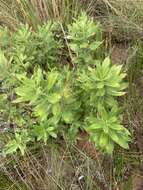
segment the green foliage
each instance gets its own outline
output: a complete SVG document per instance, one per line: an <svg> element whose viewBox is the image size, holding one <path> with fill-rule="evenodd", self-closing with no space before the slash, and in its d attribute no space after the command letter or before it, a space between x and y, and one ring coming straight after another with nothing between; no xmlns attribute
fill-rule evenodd
<svg viewBox="0 0 143 190"><path fill-rule="evenodd" d="M37 139L37 141L42 140L46 143L50 136L54 138L57 138L56 129L56 128L53 123L49 120L46 121L41 123L40 125L36 126L33 127L33 133Z"/></svg>
<svg viewBox="0 0 143 190"><path fill-rule="evenodd" d="M12 140L6 145L5 149L5 153L8 154L14 153L18 151L16 150L20 150L20 151L23 156L26 148L27 141L28 142L31 140L29 135L26 129L25 131L23 128L22 132L16 132L15 135L14 139Z"/></svg>
<svg viewBox="0 0 143 190"><path fill-rule="evenodd" d="M76 110L76 100L70 86L72 81L67 81L69 80L66 75L61 75L63 74L56 70L52 70L46 73L44 78L42 72L42 71L39 67L39 69L36 69L31 78L21 75L18 76L21 82L19 86L15 90L15 91L18 96L18 98L14 101L15 103L24 102L29 102L30 104L33 108L33 114L39 118L39 121L43 121L47 119L48 118L52 118L57 124L58 120L62 119L67 123L71 123L74 117L74 110ZM67 71L67 75L68 73L70 71Z"/></svg>
<svg viewBox="0 0 143 190"><path fill-rule="evenodd" d="M10 56L12 60L13 65L13 70L16 69L13 72L22 73L27 70L32 69L37 65L47 68L49 68L57 63L58 58L57 53L58 55L58 50L60 46L60 42L56 41L55 38L54 30L57 24L49 22L46 24L41 25L43 26L38 26L38 28L36 32L32 31L32 29L27 25L21 25L19 29L13 34L11 36L11 42L9 39L9 46L12 46L11 47L7 52L7 56Z"/></svg>
<svg viewBox="0 0 143 190"><path fill-rule="evenodd" d="M126 75L125 73L121 73L121 70L122 66L118 65L119 66L115 65L112 66L109 57L108 57L104 59L102 63L100 62L102 61L97 62L95 68L89 67L88 66L88 70L83 70L83 71L79 73L79 88L80 88L85 92L86 100L88 97L88 104L89 104L100 109L100 107L104 106L105 107L111 107L116 103L116 99L113 97L125 95L124 94L123 90L127 87L127 84L122 81L125 77Z"/></svg>
<svg viewBox="0 0 143 190"><path fill-rule="evenodd" d="M0 72L1 70L0 75L0 79L3 80L6 78L7 78L9 67L8 62L4 55L2 51L0 51Z"/></svg>
<svg viewBox="0 0 143 190"><path fill-rule="evenodd" d="M87 119L87 125L85 128L86 131L89 132L91 140L97 144L95 145L99 148L104 149L109 153L111 154L113 150L114 146L114 142L118 144L122 147L126 149L128 149L128 142L130 139L130 134L127 129L123 127L120 123L118 111L118 109L115 104L109 112L108 112L103 108L98 115L96 119L94 115L89 116Z"/></svg>
<svg viewBox="0 0 143 190"><path fill-rule="evenodd" d="M35 36L36 40L34 46L35 47L36 45L36 56L34 60L38 63L36 64L44 65L48 65L48 68L57 62L58 62L58 49L60 46L59 42L56 41L54 35L53 29L55 28L55 25L50 22L48 23L38 27L38 30Z"/></svg>
<svg viewBox="0 0 143 190"><path fill-rule="evenodd" d="M35 48L33 42L33 37L31 29L28 25L21 25L21 27L13 34L11 38L12 38L12 52L10 52L13 59L13 64L16 65L15 68L16 71L18 68L18 72L22 71L20 70L24 71L24 69L26 69L33 60L34 58L34 50ZM19 65L19 69L18 67Z"/></svg>
<svg viewBox="0 0 143 190"><path fill-rule="evenodd" d="M70 24L68 28L69 30L69 34L68 38L70 39L70 47L75 54L74 58L74 62L78 64L79 65L83 66L91 64L94 64L95 62L93 58L97 57L96 56L97 50L102 43L101 40L101 33L98 24L95 24L93 20L89 19L85 13L82 13L81 16L79 16L71 26Z"/></svg>
<svg viewBox="0 0 143 190"><path fill-rule="evenodd" d="M5 28L0 27L0 48L8 48L10 38L8 30L5 26Z"/></svg>
<svg viewBox="0 0 143 190"><path fill-rule="evenodd" d="M97 50L101 44L99 26L97 25L83 13L68 28L68 34L67 34L72 55L76 67L72 69L70 61L68 65L57 64L59 57L59 51L61 48L60 41L55 32L55 23L50 22L39 27L37 31L33 31L26 25L17 30L11 37L12 38L11 51L6 51L0 53L0 80L3 80L2 84L2 88L8 87L6 91L0 98L0 108L3 113L3 120L8 121L16 127L15 136L6 146L6 154L15 152L19 149L23 155L26 147L30 142L41 141L45 143L50 142L50 139L59 137L63 135L73 140L75 140L80 130L84 130L89 134L90 140L94 142L97 147L108 153L112 153L115 142L124 148L128 148L128 142L130 139L130 133L121 124L122 119L119 113L119 106L116 98L125 94L124 90L128 85L122 81L126 75L121 71L122 67L117 65L112 65L109 56L103 60L99 55ZM1 103L3 100L7 106L3 107ZM11 111L6 114L9 108Z"/></svg>

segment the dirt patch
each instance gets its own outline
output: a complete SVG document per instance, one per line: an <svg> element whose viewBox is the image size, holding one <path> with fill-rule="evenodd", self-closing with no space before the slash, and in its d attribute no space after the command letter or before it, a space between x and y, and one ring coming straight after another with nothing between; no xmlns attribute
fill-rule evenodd
<svg viewBox="0 0 143 190"><path fill-rule="evenodd" d="M133 186L133 190L143 190L143 175L141 175L138 171L137 174L133 175L132 179L134 180L132 180Z"/></svg>
<svg viewBox="0 0 143 190"><path fill-rule="evenodd" d="M112 50L111 57L113 64L122 64L126 63L129 56L129 47L125 44L126 45L122 44L116 44L113 48Z"/></svg>

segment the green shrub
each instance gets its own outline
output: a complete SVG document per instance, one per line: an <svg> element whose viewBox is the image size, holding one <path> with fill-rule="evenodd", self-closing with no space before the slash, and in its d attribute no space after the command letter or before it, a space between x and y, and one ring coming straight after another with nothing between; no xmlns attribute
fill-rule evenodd
<svg viewBox="0 0 143 190"><path fill-rule="evenodd" d="M57 24L50 22L39 27L37 32L32 31L27 25L22 27L11 36L12 42L10 50L4 49L4 53L0 53L0 63L1 71L0 75L2 82L2 88L7 88L5 93L1 95L2 101L5 101L5 108L1 107L1 111L4 121L8 121L15 126L15 134L5 148L5 154L16 152L19 149L23 155L26 147L30 142L41 141L41 139L44 143L53 138L61 137L63 134L74 140L78 137L78 132L83 129L89 134L90 140L94 142L96 147L108 153L112 153L115 142L124 148L128 148L128 142L130 139L130 134L127 129L121 125L121 119L117 97L125 94L124 89L128 86L123 80L127 74L121 71L122 66L112 65L109 56L104 59L99 57L101 42L101 36L99 28L93 21L87 17L84 12L68 27L67 38L72 56L75 67L73 69L70 62L66 65L58 64L59 52L61 49L61 43L57 37L54 28ZM8 108L12 111L7 115Z"/></svg>
<svg viewBox="0 0 143 190"><path fill-rule="evenodd" d="M74 58L73 57L75 63L82 66L89 65L90 62L90 65L95 63L95 57L97 60L97 51L100 45L102 44L101 39L101 34L99 24L95 24L93 20L89 19L88 18L85 13L82 13L81 16L78 17L78 19L76 19L74 23L68 26L69 34L68 38L70 39L70 44L69 42L70 47L73 51L75 53Z"/></svg>

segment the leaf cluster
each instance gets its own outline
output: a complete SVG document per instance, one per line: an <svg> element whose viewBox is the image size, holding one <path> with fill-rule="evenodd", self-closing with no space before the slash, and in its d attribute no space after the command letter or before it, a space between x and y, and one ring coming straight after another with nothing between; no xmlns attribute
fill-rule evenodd
<svg viewBox="0 0 143 190"><path fill-rule="evenodd" d="M6 92L0 96L0 108L2 113L3 120L8 121L16 127L14 138L6 145L6 154L15 152L19 149L23 155L28 143L38 141L42 141L45 143L51 139L60 137L64 134L69 138L74 140L78 137L78 133L82 130L86 131L89 135L90 140L94 142L97 148L111 154L115 143L124 148L128 148L128 143L130 139L130 134L127 129L123 127L117 97L124 95L127 84L123 81L126 75L122 70L122 67L118 65L112 65L111 61L109 57L102 58L99 54L102 42L100 29L98 25L83 12L68 28L65 47L68 41L71 60L75 67L71 68L71 63L68 65L58 64L62 40L56 37L55 28L56 24L50 22L38 27L38 31L32 31L27 25L23 25L20 29L11 35L11 44L9 44L11 50L3 47L0 53L0 80L2 80L1 87L2 89L6 88ZM9 114L4 114L8 110L7 106L11 110ZM1 101L5 102L5 109L2 105Z"/></svg>

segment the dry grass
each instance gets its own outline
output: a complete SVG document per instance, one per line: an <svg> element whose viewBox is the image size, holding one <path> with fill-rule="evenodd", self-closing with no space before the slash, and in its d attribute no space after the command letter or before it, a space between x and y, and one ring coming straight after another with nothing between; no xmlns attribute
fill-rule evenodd
<svg viewBox="0 0 143 190"><path fill-rule="evenodd" d="M102 167L102 160L93 160L74 146L65 145L64 149L58 148L54 146L41 145L33 150L28 149L24 157L19 156L15 155L4 160L2 159L0 162L1 167L0 168L2 173L8 177L13 183L17 185L18 190L20 190L19 184L23 184L26 188L26 190L68 190L91 190L96 189L109 190L109 184L106 180L104 171Z"/></svg>
<svg viewBox="0 0 143 190"><path fill-rule="evenodd" d="M103 24L105 33L107 34L109 38L116 39L119 41L141 38L143 33L143 0L78 0L80 1L74 0L29 0L31 1L23 0L0 0L0 21L1 25L7 26L13 30L22 22L27 23L36 29L38 24L40 24L50 19L59 21L63 23L67 23L71 22L72 18L77 16L81 11L83 9L98 20Z"/></svg>
<svg viewBox="0 0 143 190"><path fill-rule="evenodd" d="M102 20L103 24L105 27L105 31L109 31L111 33L112 37L120 41L122 41L126 40L126 41L139 38L142 38L143 30L143 1L141 0L102 0L103 4L105 4L104 7L106 4L105 14Z"/></svg>
<svg viewBox="0 0 143 190"><path fill-rule="evenodd" d="M142 38L143 30L143 1L141 0L88 0L88 2L89 3L84 3L87 2L86 0L82 0L82 1L87 12L95 18L95 20L98 20L103 24L103 28L108 37L114 39L118 41L122 41L126 40L126 41L135 39Z"/></svg>
<svg viewBox="0 0 143 190"><path fill-rule="evenodd" d="M71 18L75 17L79 10L79 8L78 1L74 0L63 0L65 1L59 0L29 0L31 1L23 0L11 0L13 1L5 0L0 0L0 21L1 25L4 25L9 27L9 28L14 30L20 23L20 22L27 23L33 27L34 29L37 28L37 25L47 21L48 20L57 20L63 22L70 22Z"/></svg>

